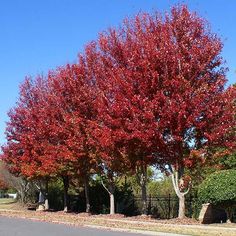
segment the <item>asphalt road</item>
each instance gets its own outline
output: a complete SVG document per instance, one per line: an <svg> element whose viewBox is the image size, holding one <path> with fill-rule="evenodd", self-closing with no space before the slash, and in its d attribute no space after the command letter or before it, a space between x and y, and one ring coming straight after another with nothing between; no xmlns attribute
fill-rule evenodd
<svg viewBox="0 0 236 236"><path fill-rule="evenodd" d="M61 224L56 224L37 221L4 217L0 216L0 236L141 236L141 234L137 234L120 232L115 232L97 229L82 227L77 227L69 226Z"/></svg>

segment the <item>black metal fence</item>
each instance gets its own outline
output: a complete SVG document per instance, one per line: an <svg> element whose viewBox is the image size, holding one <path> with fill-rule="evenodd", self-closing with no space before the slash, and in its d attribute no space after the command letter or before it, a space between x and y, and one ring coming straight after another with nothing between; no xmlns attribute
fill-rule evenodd
<svg viewBox="0 0 236 236"><path fill-rule="evenodd" d="M179 201L178 197L169 194L168 196L153 196L149 195L147 199L147 202L148 214L152 215L157 218L165 219L169 219L177 217L178 213ZM188 217L192 217L195 209L195 203L197 199L195 198L191 195L187 196L185 202L186 210L186 214ZM140 197L135 197L133 200L133 204L138 208L138 212L141 213L142 203L142 201Z"/></svg>
<svg viewBox="0 0 236 236"><path fill-rule="evenodd" d="M177 217L178 213L178 209L179 203L178 196L169 195L165 196L153 196L149 195L147 198L147 204L148 214L156 218L165 219L169 219ZM127 216L133 216L141 214L142 205L142 201L141 197L136 197L128 195L116 198L116 212L121 214L125 214ZM93 213L100 214L109 213L109 199L107 195L101 196L97 195L96 197L91 197L91 209ZM84 207L85 205L85 200L83 196L70 196L71 207L73 211L82 212L86 209ZM186 216L191 217L193 216L195 210L195 204L198 199L190 195L185 198Z"/></svg>

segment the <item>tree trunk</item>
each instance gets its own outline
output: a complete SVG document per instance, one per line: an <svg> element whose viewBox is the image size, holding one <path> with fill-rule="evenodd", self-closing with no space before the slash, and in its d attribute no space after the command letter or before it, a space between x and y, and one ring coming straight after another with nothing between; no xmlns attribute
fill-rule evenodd
<svg viewBox="0 0 236 236"><path fill-rule="evenodd" d="M146 181L142 181L141 190L142 207L142 215L146 215L148 214L147 209L147 196L146 185Z"/></svg>
<svg viewBox="0 0 236 236"><path fill-rule="evenodd" d="M49 206L48 195L48 180L46 180L46 184L45 193L45 210L49 210Z"/></svg>
<svg viewBox="0 0 236 236"><path fill-rule="evenodd" d="M146 215L148 214L147 205L147 191L146 187L147 183L147 166L144 164L142 164L141 167L140 171L139 169L136 175L137 176L138 184L139 184L141 188L141 192L142 208L142 215Z"/></svg>
<svg viewBox="0 0 236 236"><path fill-rule="evenodd" d="M177 197L179 197L179 208L178 217L179 219L183 219L185 216L185 195L180 194L182 195Z"/></svg>
<svg viewBox="0 0 236 236"><path fill-rule="evenodd" d="M85 194L86 202L86 213L90 213L90 205L89 190L89 184L87 176L84 181Z"/></svg>
<svg viewBox="0 0 236 236"><path fill-rule="evenodd" d="M228 206L225 210L227 215L227 223L232 223L233 213L232 209L229 207Z"/></svg>
<svg viewBox="0 0 236 236"><path fill-rule="evenodd" d="M20 200L21 204L24 205L25 203L25 193L22 187L21 187L19 192Z"/></svg>
<svg viewBox="0 0 236 236"><path fill-rule="evenodd" d="M115 184L113 180L113 179L114 178L110 179L108 188L108 192L110 197L110 212L111 216L113 214L115 214L115 199L114 195L115 189Z"/></svg>
<svg viewBox="0 0 236 236"><path fill-rule="evenodd" d="M45 203L45 199L44 195L40 189L38 200L39 205L40 204L44 204Z"/></svg>
<svg viewBox="0 0 236 236"><path fill-rule="evenodd" d="M38 204L39 204L37 210L40 211L44 211L45 209L45 196L44 198L45 194L44 195L41 189L39 189Z"/></svg>
<svg viewBox="0 0 236 236"><path fill-rule="evenodd" d="M69 177L67 176L63 176L62 179L63 179L64 191L64 212L68 212L68 206L69 208L68 203L68 197L69 181Z"/></svg>
<svg viewBox="0 0 236 236"><path fill-rule="evenodd" d="M181 181L182 173L180 173L184 171L175 171L173 167L171 167L171 176L172 182L175 192L179 199L179 208L178 217L179 219L183 219L185 216L185 195L189 192L190 188L187 189L187 191L183 192L180 190L179 183Z"/></svg>
<svg viewBox="0 0 236 236"><path fill-rule="evenodd" d="M109 196L110 194L110 213L111 215L115 214L115 204L114 193L110 193Z"/></svg>
<svg viewBox="0 0 236 236"><path fill-rule="evenodd" d="M115 214L115 199L114 195L115 189L115 185L112 175L110 175L110 178L108 180L108 189L103 182L102 180L102 184L105 189L106 189L109 194L110 198L110 212L111 216L113 214Z"/></svg>

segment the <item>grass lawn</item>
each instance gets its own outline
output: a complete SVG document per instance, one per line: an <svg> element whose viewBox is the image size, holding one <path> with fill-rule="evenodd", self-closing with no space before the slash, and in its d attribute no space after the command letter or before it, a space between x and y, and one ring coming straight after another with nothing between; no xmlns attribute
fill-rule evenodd
<svg viewBox="0 0 236 236"><path fill-rule="evenodd" d="M17 201L15 199L11 198L0 198L0 207L2 205L15 203Z"/></svg>
<svg viewBox="0 0 236 236"><path fill-rule="evenodd" d="M4 210L21 210L23 209L21 205L18 202L17 204L17 200L12 198L0 198L0 211L1 209Z"/></svg>

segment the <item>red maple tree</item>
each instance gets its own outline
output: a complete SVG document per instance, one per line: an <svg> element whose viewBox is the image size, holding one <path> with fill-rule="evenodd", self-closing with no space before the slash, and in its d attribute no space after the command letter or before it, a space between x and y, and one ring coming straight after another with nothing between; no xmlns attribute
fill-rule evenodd
<svg viewBox="0 0 236 236"><path fill-rule="evenodd" d="M4 156L4 160L7 164L11 172L17 175L20 175L26 178L35 179L43 179L46 184L46 188L44 194L46 198L46 204L48 204L47 197L47 187L48 179L56 175L59 165L55 160L55 155L53 155L53 150L50 145L50 140L48 139L50 132L45 125L47 124L49 117L44 117L44 105L47 101L47 96L50 92L45 79L41 77L37 77L34 81L28 77L20 87L20 97L15 107L9 113L10 120L7 124L6 134L7 138L7 143L3 148Z"/></svg>
<svg viewBox="0 0 236 236"><path fill-rule="evenodd" d="M66 153L60 153L62 160L64 172L62 172L63 180L68 182L68 178L74 175L82 178L85 186L86 202L86 212L90 212L90 207L88 189L88 183L89 177L95 168L94 146L91 133L94 128L94 121L96 117L96 110L94 106L95 95L94 90L91 85L91 80L81 57L79 64L68 65L64 67L58 68L58 70L50 73L48 79L52 92L50 98L51 98L51 102L47 108L51 115L53 115L51 126L56 138L58 144L56 146L59 152L64 149L59 145L61 145L66 149ZM67 193L65 192L65 202L68 202L66 197ZM64 187L68 189L68 185ZM55 107L54 111L51 110Z"/></svg>
<svg viewBox="0 0 236 236"><path fill-rule="evenodd" d="M205 21L195 13L191 13L186 6L172 7L171 13L162 17L159 13L152 15L146 14L140 14L133 19L125 21L124 25L118 29L112 29L100 35L98 42L93 42L89 47L94 63L94 76L100 91L98 102L99 113L102 120L102 129L113 138L112 144L118 143L132 166L141 170L140 182L142 186L143 214L147 213L145 202L146 198L145 181L146 165L154 163L160 167L168 169L172 176L174 188L179 199L179 218L183 218L185 209L184 198L188 191L184 192L179 188L184 172L186 158L190 155L192 150L214 145L232 145L234 138L227 136L235 123L233 115L234 111L233 99L235 98L235 88L224 89L226 81L225 74L226 70L221 56L222 44L221 40L209 30ZM108 140L105 135L103 142Z"/></svg>

